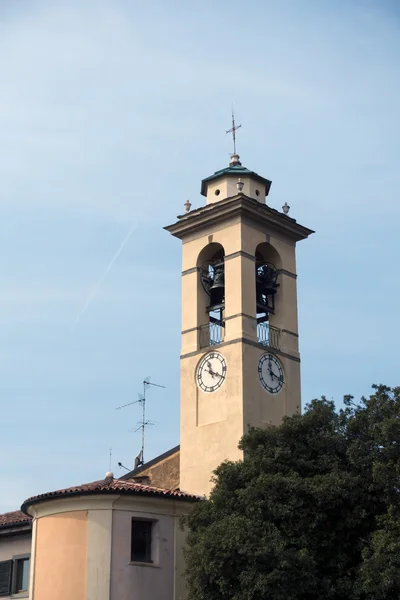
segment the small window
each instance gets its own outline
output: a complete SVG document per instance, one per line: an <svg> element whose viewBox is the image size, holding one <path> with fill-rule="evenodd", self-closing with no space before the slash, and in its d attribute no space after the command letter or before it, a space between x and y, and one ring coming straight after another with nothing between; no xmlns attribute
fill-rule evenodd
<svg viewBox="0 0 400 600"><path fill-rule="evenodd" d="M0 597L11 596L9 595L28 592L29 584L29 577L30 555L22 555L18 556L14 556L11 560L0 562Z"/></svg>
<svg viewBox="0 0 400 600"><path fill-rule="evenodd" d="M256 196L259 196L260 194L259 190L257 189L255 190Z"/></svg>
<svg viewBox="0 0 400 600"><path fill-rule="evenodd" d="M217 197L220 193L220 190L218 189L215 190L215 194Z"/></svg>
<svg viewBox="0 0 400 600"><path fill-rule="evenodd" d="M30 561L29 557L23 557L25 558L16 559L14 563L15 573L15 577L13 589L13 593L18 593L28 591L29 583L29 573Z"/></svg>
<svg viewBox="0 0 400 600"><path fill-rule="evenodd" d="M153 521L146 520L132 519L131 544L131 562L141 562L152 563L152 545Z"/></svg>
<svg viewBox="0 0 400 600"><path fill-rule="evenodd" d="M12 574L13 560L9 560L5 561L0 561L0 597L8 596L11 594L12 578Z"/></svg>

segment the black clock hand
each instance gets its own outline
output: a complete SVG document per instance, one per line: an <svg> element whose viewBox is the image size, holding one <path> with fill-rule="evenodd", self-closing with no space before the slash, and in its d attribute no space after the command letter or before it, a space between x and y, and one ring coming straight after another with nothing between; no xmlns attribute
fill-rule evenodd
<svg viewBox="0 0 400 600"><path fill-rule="evenodd" d="M268 360L268 370L271 376L274 376L274 373L272 369L272 362L270 358Z"/></svg>
<svg viewBox="0 0 400 600"><path fill-rule="evenodd" d="M276 378L279 382L283 384L283 376L281 375L276 375L271 369L270 374L271 376Z"/></svg>
<svg viewBox="0 0 400 600"><path fill-rule="evenodd" d="M215 372L213 371L212 366L209 360L207 363L208 370L209 368L208 372L213 376L214 376Z"/></svg>
<svg viewBox="0 0 400 600"><path fill-rule="evenodd" d="M215 378L215 376L217 376L221 378L223 377L223 375L217 372L206 370L206 371L210 373L213 378Z"/></svg>
<svg viewBox="0 0 400 600"><path fill-rule="evenodd" d="M269 373L271 376L277 378L275 379L279 379L279 376L278 376L274 373L272 369L267 370L269 371Z"/></svg>

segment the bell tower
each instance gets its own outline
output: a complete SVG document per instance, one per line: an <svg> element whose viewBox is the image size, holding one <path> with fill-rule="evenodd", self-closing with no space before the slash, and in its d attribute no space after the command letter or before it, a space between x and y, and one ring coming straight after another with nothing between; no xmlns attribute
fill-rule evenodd
<svg viewBox="0 0 400 600"><path fill-rule="evenodd" d="M279 424L283 416L300 411L300 364L298 332L295 249L297 242L308 237L313 231L299 224L289 216L287 203L281 213L266 204L271 182L241 165L238 154L232 154L229 166L202 181L201 193L206 199L206 205L193 210L187 201L186 211L175 224L165 227L172 235L182 240L182 332L181 363L180 488L193 494L208 494L212 486L210 479L213 471L224 460L239 460L242 454L237 447L240 439L250 426L260 427Z"/></svg>

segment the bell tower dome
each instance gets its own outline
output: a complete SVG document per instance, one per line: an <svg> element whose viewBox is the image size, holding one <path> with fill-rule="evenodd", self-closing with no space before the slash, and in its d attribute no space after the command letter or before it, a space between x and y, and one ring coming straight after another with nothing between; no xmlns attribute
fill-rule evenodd
<svg viewBox="0 0 400 600"><path fill-rule="evenodd" d="M207 205L235 195L240 191L249 197L254 199L260 202L265 203L270 190L271 182L246 168L241 165L239 154L232 154L230 162L228 167L216 172L202 181L201 188L201 194L206 197Z"/></svg>
<svg viewBox="0 0 400 600"><path fill-rule="evenodd" d="M182 240L182 300L180 489L196 494L209 494L213 470L225 460L238 460L243 457L237 443L250 426L260 427L279 424L283 417L300 410L300 359L298 341L298 330L295 250L297 242L308 237L313 231L299 224L287 214L289 208L285 202L284 213L271 208L266 202L272 182L242 166L239 156L234 152L227 167L202 180L201 194L206 197L206 205L193 210L187 204L185 213L172 225L165 227L172 235Z"/></svg>

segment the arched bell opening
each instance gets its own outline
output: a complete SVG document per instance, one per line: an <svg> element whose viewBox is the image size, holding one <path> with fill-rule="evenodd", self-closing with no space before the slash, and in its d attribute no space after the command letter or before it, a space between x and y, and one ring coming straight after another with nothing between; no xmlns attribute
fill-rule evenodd
<svg viewBox="0 0 400 600"><path fill-rule="evenodd" d="M222 245L214 242L207 245L200 253L197 262L202 291L202 296L203 302L201 303L203 314L200 316L201 322L199 329L199 344L201 348L221 343L224 338L224 332L225 324L224 320L225 302L225 252Z"/></svg>
<svg viewBox="0 0 400 600"><path fill-rule="evenodd" d="M276 298L279 286L279 274L281 267L281 259L279 254L271 244L264 242L257 246L255 255L256 261L255 273L256 281L256 304L257 326L257 336L258 342L264 345L279 349L280 343L280 330L273 326L274 317L277 307Z"/></svg>

